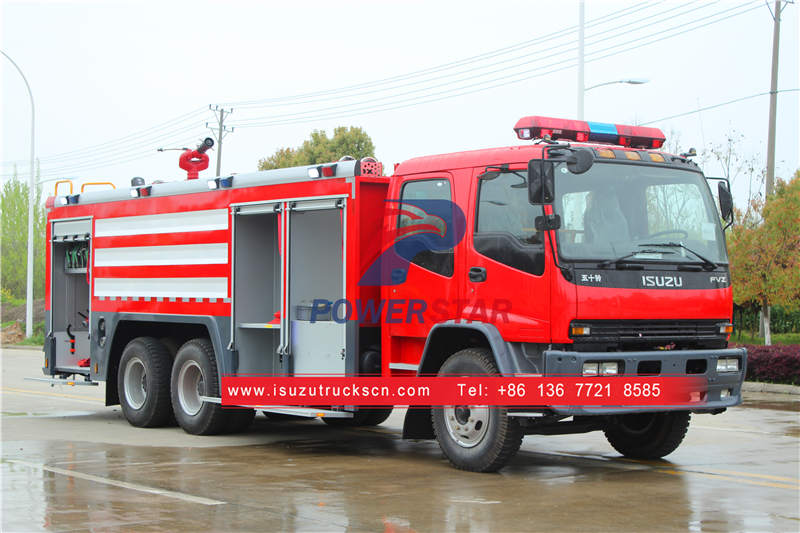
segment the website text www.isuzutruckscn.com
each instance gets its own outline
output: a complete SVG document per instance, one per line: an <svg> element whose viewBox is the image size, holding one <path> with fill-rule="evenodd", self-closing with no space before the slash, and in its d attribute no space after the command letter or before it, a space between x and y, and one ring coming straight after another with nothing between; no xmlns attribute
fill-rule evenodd
<svg viewBox="0 0 800 533"><path fill-rule="evenodd" d="M698 406L705 402L706 380L698 377L660 376L606 376L602 377L554 376L454 376L368 377L300 375L296 376L222 376L222 405L284 405L288 406L351 405L355 406L416 405L435 406L473 404L500 406L651 407L676 406Z"/></svg>

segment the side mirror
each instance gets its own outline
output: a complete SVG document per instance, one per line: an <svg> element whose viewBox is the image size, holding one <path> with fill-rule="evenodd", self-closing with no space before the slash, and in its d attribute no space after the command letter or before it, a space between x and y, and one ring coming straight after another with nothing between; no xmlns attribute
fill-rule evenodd
<svg viewBox="0 0 800 533"><path fill-rule="evenodd" d="M529 202L534 205L538 205L551 204L554 199L554 162L541 159L531 159L528 165L528 182Z"/></svg>
<svg viewBox="0 0 800 533"><path fill-rule="evenodd" d="M586 172L593 166L594 160L593 156L589 151L580 149L572 152L566 159L567 167L570 172L574 174L581 174Z"/></svg>
<svg viewBox="0 0 800 533"><path fill-rule="evenodd" d="M724 181L720 181L718 184L718 195L720 211L722 218L727 222L732 222L733 210L733 202L731 193Z"/></svg>

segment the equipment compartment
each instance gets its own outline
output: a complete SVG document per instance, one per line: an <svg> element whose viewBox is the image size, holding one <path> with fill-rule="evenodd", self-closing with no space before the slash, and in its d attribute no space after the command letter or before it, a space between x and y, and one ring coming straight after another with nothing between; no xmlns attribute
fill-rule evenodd
<svg viewBox="0 0 800 533"><path fill-rule="evenodd" d="M49 329L55 339L55 360L53 364L53 370L89 374L89 367L78 367L79 360L90 358L89 322L90 306L90 288L88 270L91 259L90 237L91 233L91 219L54 222L51 243L51 312Z"/></svg>
<svg viewBox="0 0 800 533"><path fill-rule="evenodd" d="M287 372L287 366L276 353L280 337L280 325L275 315L280 312L280 296L281 276L279 242L279 215L266 207L262 212L242 211L234 217L233 275L233 301L234 339L238 354L238 373L282 374Z"/></svg>

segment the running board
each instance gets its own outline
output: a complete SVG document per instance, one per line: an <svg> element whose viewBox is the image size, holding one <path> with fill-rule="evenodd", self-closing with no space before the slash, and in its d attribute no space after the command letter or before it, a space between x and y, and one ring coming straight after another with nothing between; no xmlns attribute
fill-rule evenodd
<svg viewBox="0 0 800 533"><path fill-rule="evenodd" d="M237 405L236 407L250 408L267 412L311 418L353 418L353 413L345 411L299 407L269 406L248 405ZM221 398L216 397L200 396L201 400L208 403L212 403L221 404Z"/></svg>
<svg viewBox="0 0 800 533"><path fill-rule="evenodd" d="M33 377L25 377L22 379L29 381L36 381L48 383L52 385L57 384L72 386L98 386L100 382L91 381L87 380L81 381L74 379L51 378Z"/></svg>

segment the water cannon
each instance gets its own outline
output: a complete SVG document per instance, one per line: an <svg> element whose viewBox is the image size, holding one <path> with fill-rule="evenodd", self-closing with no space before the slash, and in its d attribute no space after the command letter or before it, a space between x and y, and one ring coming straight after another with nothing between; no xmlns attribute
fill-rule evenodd
<svg viewBox="0 0 800 533"><path fill-rule="evenodd" d="M201 142L195 150L185 150L181 155L179 161L179 167L187 172L187 180L198 179L200 171L207 169L209 165L209 157L205 152L214 146L214 139L207 137Z"/></svg>

